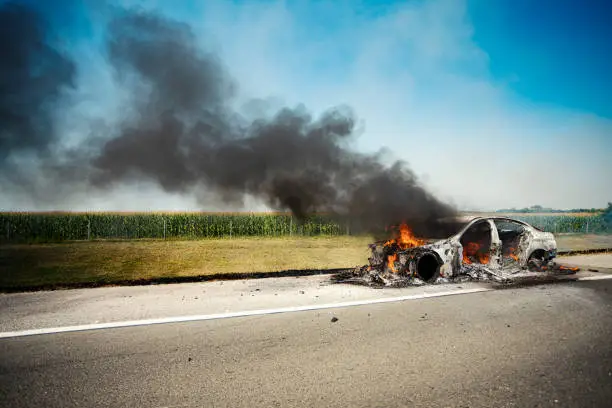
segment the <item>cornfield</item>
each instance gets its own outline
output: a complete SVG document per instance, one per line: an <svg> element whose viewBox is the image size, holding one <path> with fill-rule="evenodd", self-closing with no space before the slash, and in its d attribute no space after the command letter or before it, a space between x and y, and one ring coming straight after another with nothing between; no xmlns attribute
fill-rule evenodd
<svg viewBox="0 0 612 408"><path fill-rule="evenodd" d="M526 222L545 231L556 233L590 233L594 234L601 233L612 233L612 226L607 224L602 215L584 216L573 216L575 215L566 216L562 215L558 216L514 216L512 218Z"/></svg>
<svg viewBox="0 0 612 408"><path fill-rule="evenodd" d="M350 226L334 222L324 215L315 215L303 224L298 223L287 213L139 213L0 213L0 242L21 243L54 242L105 239L194 239L209 238L294 236L333 236L350 234ZM522 220L546 231L557 233L612 233L612 228L601 215L585 216L561 216L516 216L512 218Z"/></svg>
<svg viewBox="0 0 612 408"><path fill-rule="evenodd" d="M288 214L278 213L262 214L188 213L56 213L0 213L0 231L4 230L0 242L55 242L81 240L110 239L189 239L256 236L263 237L297 235L297 236L344 235L348 233L346 227L333 222L322 215L311 216L306 223L298 223Z"/></svg>

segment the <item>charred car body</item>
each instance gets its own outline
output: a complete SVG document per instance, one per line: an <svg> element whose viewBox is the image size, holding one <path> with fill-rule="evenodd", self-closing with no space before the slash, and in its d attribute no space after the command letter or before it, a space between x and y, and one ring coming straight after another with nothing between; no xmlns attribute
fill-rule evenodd
<svg viewBox="0 0 612 408"><path fill-rule="evenodd" d="M360 277L374 283L389 284L398 281L417 283L433 283L459 280L466 278L503 281L528 273L537 273L548 272L557 253L557 244L553 234L543 231L524 222L504 217L478 218L471 220L456 234L447 239L433 242L428 242L415 238L407 225L400 226L398 236L391 240L370 245L372 254L367 265L353 272L353 277Z"/></svg>

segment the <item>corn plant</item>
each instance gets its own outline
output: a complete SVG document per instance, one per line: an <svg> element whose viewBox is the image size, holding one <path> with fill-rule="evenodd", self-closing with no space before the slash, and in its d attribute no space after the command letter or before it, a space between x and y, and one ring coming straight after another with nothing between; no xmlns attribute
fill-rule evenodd
<svg viewBox="0 0 612 408"><path fill-rule="evenodd" d="M157 212L147 213L32 213L22 212L20 213L0 213L0 242L27 243L106 239L187 239L251 237L345 235L349 233L349 227L333 221L329 216L322 214L311 215L304 223L299 223L288 213L161 213ZM527 215L516 217L546 231L557 233L612 233L612 227L602 215L582 216L534 216Z"/></svg>

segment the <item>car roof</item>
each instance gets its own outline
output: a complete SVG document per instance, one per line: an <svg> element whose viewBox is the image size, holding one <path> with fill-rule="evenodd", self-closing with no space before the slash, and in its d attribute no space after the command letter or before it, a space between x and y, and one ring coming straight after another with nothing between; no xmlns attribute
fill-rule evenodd
<svg viewBox="0 0 612 408"><path fill-rule="evenodd" d="M535 229L539 231L543 231L541 229L534 226L528 223L514 218L497 216L485 217L476 216L476 217L470 219L467 224L471 224L477 221L487 220L491 220L493 221L497 220L502 221L508 221L513 222Z"/></svg>

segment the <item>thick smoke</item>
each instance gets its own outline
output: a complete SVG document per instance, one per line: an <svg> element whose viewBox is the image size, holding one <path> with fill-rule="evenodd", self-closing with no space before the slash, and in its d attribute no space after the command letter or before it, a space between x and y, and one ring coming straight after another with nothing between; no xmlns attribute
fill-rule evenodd
<svg viewBox="0 0 612 408"><path fill-rule="evenodd" d="M356 130L357 119L350 108L342 106L331 109L315 119L302 107L282 109L269 117L248 120L231 108L236 85L215 55L201 50L189 26L149 12L119 10L109 25L105 52L118 82L131 92L130 106L124 110L132 113L117 129L111 129L99 151L95 153L83 170L91 184L102 189L134 179L152 179L168 192L206 192L236 204L248 194L266 200L273 208L288 209L301 221L313 212L325 212L349 221L353 231L378 233L388 226L404 221L410 224L416 233L423 236L445 234L455 227L437 220L455 215L454 209L438 200L420 186L414 174L401 161L387 167L378 155L356 153L347 147ZM73 66L55 53L48 51L56 60L45 84L33 88L22 81L10 86L17 87L16 93L30 96L35 109L18 125L8 126L10 134L21 134L49 118L46 108L56 96L59 85L70 84ZM30 132L23 143L37 145L40 133ZM23 77L31 66L25 62L14 67ZM7 139L10 148L17 143ZM2 101L2 115L7 103Z"/></svg>
<svg viewBox="0 0 612 408"><path fill-rule="evenodd" d="M29 152L40 155L48 153L48 148L58 139L54 123L54 115L63 94L63 90L74 85L75 65L72 61L56 49L49 40L49 27L40 15L26 6L13 3L0 4L0 170L4 167L9 156L14 153Z"/></svg>

